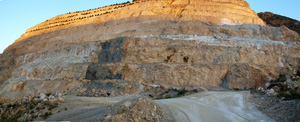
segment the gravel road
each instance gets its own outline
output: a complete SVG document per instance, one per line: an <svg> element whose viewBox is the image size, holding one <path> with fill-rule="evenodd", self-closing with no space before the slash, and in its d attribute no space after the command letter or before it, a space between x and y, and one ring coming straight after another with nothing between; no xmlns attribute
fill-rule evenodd
<svg viewBox="0 0 300 122"><path fill-rule="evenodd" d="M248 98L249 92L245 92L215 91L207 91L209 92L204 92L192 95L179 98L169 99L157 100L156 102L160 104L163 108L167 109L177 122L182 122L272 122L274 121L256 109L252 104L248 102Z"/></svg>

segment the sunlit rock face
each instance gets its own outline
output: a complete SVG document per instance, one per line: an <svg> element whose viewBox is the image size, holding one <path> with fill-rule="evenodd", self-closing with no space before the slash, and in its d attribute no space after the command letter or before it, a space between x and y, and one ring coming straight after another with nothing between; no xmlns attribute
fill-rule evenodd
<svg viewBox="0 0 300 122"><path fill-rule="evenodd" d="M263 21L250 9L248 4L242 0L153 0L141 1L116 5L80 12L74 12L69 14L57 16L31 28L0 56L0 89L1 99L12 99L29 94L37 94L41 92L63 92L75 94L89 90L113 93L117 95L128 94L135 94L143 91L143 85L148 84L169 87L175 86L180 87L194 87L198 86L234 89L251 88L276 77L280 74L290 73L299 67L300 49L295 45L299 40L299 35L285 27L271 27L265 26ZM70 24L59 25L57 26L53 24L68 22Z"/></svg>
<svg viewBox="0 0 300 122"><path fill-rule="evenodd" d="M85 11L77 12L71 12L67 14L57 16L39 24L27 30L18 41L20 41L26 38L44 33L58 30L81 25L85 25L93 23L98 23L126 18L130 18L134 17L142 19L142 18L149 17L148 20L165 20L188 21L200 21L208 24L217 25L221 25L225 24L229 25L252 24L257 24L264 25L264 23L257 15L254 11L250 9L249 4L243 0L139 0L129 3L119 4L98 8ZM124 28L118 28L121 30Z"/></svg>

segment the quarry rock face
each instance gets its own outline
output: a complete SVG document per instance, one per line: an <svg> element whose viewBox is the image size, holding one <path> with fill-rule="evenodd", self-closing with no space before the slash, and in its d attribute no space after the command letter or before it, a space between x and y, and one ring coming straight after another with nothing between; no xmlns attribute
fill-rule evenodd
<svg viewBox="0 0 300 122"><path fill-rule="evenodd" d="M91 10L60 15L31 28L4 52L0 57L0 89L1 99L12 99L29 94L35 94L53 92L87 95L98 95L108 96L115 95L136 94L142 92L144 84L157 85L167 87L195 87L200 86L232 89L236 88L243 89L253 88L267 81L275 78L280 74L287 74L295 71L299 65L300 51L296 44L299 40L299 35L285 27L273 27L265 26L264 22L252 11L247 3L241 0L144 0L134 2L108 6Z"/></svg>

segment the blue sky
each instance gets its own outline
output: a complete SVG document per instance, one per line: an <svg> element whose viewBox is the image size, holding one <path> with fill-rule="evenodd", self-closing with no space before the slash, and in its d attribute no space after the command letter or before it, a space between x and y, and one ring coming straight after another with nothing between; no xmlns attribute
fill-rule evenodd
<svg viewBox="0 0 300 122"><path fill-rule="evenodd" d="M129 0L0 0L0 55L4 49L11 44L17 39L29 28L46 20L56 16L60 14L64 14L70 12L78 11L96 8L116 3L121 3ZM269 11L278 14L293 18L294 19L300 20L300 0L246 0L250 5L251 9L255 10L257 13L262 12Z"/></svg>

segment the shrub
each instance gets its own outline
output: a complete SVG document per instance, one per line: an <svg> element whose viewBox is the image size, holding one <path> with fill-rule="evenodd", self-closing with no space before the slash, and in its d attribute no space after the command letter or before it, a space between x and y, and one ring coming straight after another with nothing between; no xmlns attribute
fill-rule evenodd
<svg viewBox="0 0 300 122"><path fill-rule="evenodd" d="M286 76L282 74L280 74L278 78L275 80L271 80L271 83L275 83L284 82L287 80Z"/></svg>
<svg viewBox="0 0 300 122"><path fill-rule="evenodd" d="M50 93L46 93L46 97L47 95L48 97L52 94Z"/></svg>
<svg viewBox="0 0 300 122"><path fill-rule="evenodd" d="M33 109L34 107L33 103L30 103L29 108L29 109Z"/></svg>
<svg viewBox="0 0 300 122"><path fill-rule="evenodd" d="M292 89L288 91L283 91L279 92L279 97L283 97L287 100L296 99L300 99L300 94L296 89Z"/></svg>
<svg viewBox="0 0 300 122"><path fill-rule="evenodd" d="M185 95L186 91L184 90L179 90L177 94L179 96Z"/></svg>
<svg viewBox="0 0 300 122"><path fill-rule="evenodd" d="M51 115L53 114L50 112L46 112L42 117L44 118L42 119L46 119Z"/></svg>
<svg viewBox="0 0 300 122"><path fill-rule="evenodd" d="M300 77L300 70L297 70L297 74L296 75Z"/></svg>
<svg viewBox="0 0 300 122"><path fill-rule="evenodd" d="M23 114L24 112L19 110L15 115L13 115L9 118L8 118L3 115L1 117L0 121L3 122L17 122L18 121L18 117L19 119Z"/></svg>

